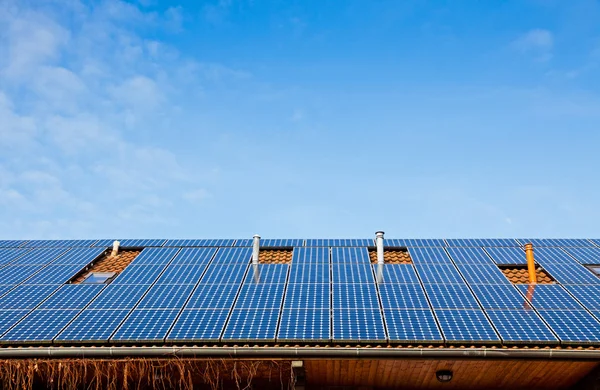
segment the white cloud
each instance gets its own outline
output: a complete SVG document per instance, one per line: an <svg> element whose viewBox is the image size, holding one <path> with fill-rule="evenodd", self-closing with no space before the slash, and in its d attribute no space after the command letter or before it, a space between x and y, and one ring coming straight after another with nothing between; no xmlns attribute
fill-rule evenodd
<svg viewBox="0 0 600 390"><path fill-rule="evenodd" d="M522 53L533 56L537 61L544 62L550 60L552 57L552 52L554 44L554 40L552 32L544 29L533 29L514 40L512 44L513 48L514 48Z"/></svg>

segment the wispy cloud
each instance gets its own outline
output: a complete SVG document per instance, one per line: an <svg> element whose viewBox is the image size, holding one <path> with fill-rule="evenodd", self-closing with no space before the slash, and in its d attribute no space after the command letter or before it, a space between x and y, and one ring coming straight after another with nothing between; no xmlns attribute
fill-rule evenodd
<svg viewBox="0 0 600 390"><path fill-rule="evenodd" d="M519 37L512 42L512 47L521 53L532 56L536 61L545 62L551 60L554 44L554 38L551 31L543 29L532 29Z"/></svg>

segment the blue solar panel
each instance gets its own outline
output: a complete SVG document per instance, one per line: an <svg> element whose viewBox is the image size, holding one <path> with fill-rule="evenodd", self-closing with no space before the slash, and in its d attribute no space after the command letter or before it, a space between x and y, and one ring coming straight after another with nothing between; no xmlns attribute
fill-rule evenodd
<svg viewBox="0 0 600 390"><path fill-rule="evenodd" d="M254 341L260 340L265 341L275 341L277 326L279 315L279 309L235 309L232 312L223 334L222 340Z"/></svg>
<svg viewBox="0 0 600 390"><path fill-rule="evenodd" d="M178 315L180 310L179 309L161 310L141 310L137 309L132 311L111 338L111 342L119 342L152 341L159 342L164 340L168 332Z"/></svg>
<svg viewBox="0 0 600 390"><path fill-rule="evenodd" d="M249 263L251 258L252 252L252 248L220 248L218 251L211 264L234 265L238 264L241 265L245 265Z"/></svg>
<svg viewBox="0 0 600 390"><path fill-rule="evenodd" d="M24 240L0 240L0 248L16 248L21 247L27 242Z"/></svg>
<svg viewBox="0 0 600 390"><path fill-rule="evenodd" d="M91 304L88 308L92 309L132 309L150 287L149 285L121 285L111 284L104 289Z"/></svg>
<svg viewBox="0 0 600 390"><path fill-rule="evenodd" d="M561 341L562 344L574 344L578 345L591 343L594 344L600 342L600 323L590 314L586 311L582 310L538 310L541 317L549 324L551 328Z"/></svg>
<svg viewBox="0 0 600 390"><path fill-rule="evenodd" d="M125 247L161 247L168 240L164 239L124 239L120 241L120 246ZM111 243L110 245L112 245L112 241Z"/></svg>
<svg viewBox="0 0 600 390"><path fill-rule="evenodd" d="M244 277L244 275L249 265L228 265L216 264L212 263L208 268L201 280L202 283L215 283L220 284L237 283L241 283Z"/></svg>
<svg viewBox="0 0 600 390"><path fill-rule="evenodd" d="M153 284L158 278L166 267L166 265L130 265L114 279L113 284L125 284L129 285L140 284Z"/></svg>
<svg viewBox="0 0 600 390"><path fill-rule="evenodd" d="M482 248L447 248L447 250L454 261L458 264L486 264L493 265L493 261Z"/></svg>
<svg viewBox="0 0 600 390"><path fill-rule="evenodd" d="M592 239L588 240L588 241L592 242L595 246L600 247L600 239Z"/></svg>
<svg viewBox="0 0 600 390"><path fill-rule="evenodd" d="M234 245L235 239L171 239L166 241L163 247L230 247Z"/></svg>
<svg viewBox="0 0 600 390"><path fill-rule="evenodd" d="M379 308L379 304L375 285L371 283L367 284L333 284L333 308L338 309L348 308L361 309L365 308L374 309Z"/></svg>
<svg viewBox="0 0 600 390"><path fill-rule="evenodd" d="M289 280L289 283L330 283L330 269L328 264L307 263L309 264L300 264L292 265L291 268Z"/></svg>
<svg viewBox="0 0 600 390"><path fill-rule="evenodd" d="M305 243L305 247L361 247L374 246L374 239L307 239Z"/></svg>
<svg viewBox="0 0 600 390"><path fill-rule="evenodd" d="M487 310L486 312L495 328L498 332L504 343L513 343L517 344L524 343L528 344L533 342L536 344L544 343L553 344L557 344L558 340L547 326L541 319L536 312L532 310L521 309L519 310Z"/></svg>
<svg viewBox="0 0 600 390"><path fill-rule="evenodd" d="M1 338L0 339L3 343L10 342L33 343L51 343L54 337L79 313L79 310L34 310Z"/></svg>
<svg viewBox="0 0 600 390"><path fill-rule="evenodd" d="M486 265L488 264L458 264L457 267L469 284L510 284L510 282L498 267L494 264Z"/></svg>
<svg viewBox="0 0 600 390"><path fill-rule="evenodd" d="M446 245L443 239L384 239L384 247L445 247Z"/></svg>
<svg viewBox="0 0 600 390"><path fill-rule="evenodd" d="M425 294L420 284L380 284L379 289L383 308L394 309L421 309L430 308Z"/></svg>
<svg viewBox="0 0 600 390"><path fill-rule="evenodd" d="M543 267L555 280L563 284L600 284L600 279L585 267L577 263L568 264L552 263L545 263Z"/></svg>
<svg viewBox="0 0 600 390"><path fill-rule="evenodd" d="M205 265L175 265L171 264L165 268L165 270L156 282L158 284L196 284L200 279L207 266Z"/></svg>
<svg viewBox="0 0 600 390"><path fill-rule="evenodd" d="M73 248L68 251L54 261L51 265L78 265L82 267L87 265L99 257L104 252L104 248Z"/></svg>
<svg viewBox="0 0 600 390"><path fill-rule="evenodd" d="M146 248L132 261L131 265L139 266L140 265L164 265L168 264L179 250L179 248Z"/></svg>
<svg viewBox="0 0 600 390"><path fill-rule="evenodd" d="M523 245L528 243L532 243L534 247L593 247L593 244L589 241L585 239L521 239L521 238L517 240Z"/></svg>
<svg viewBox="0 0 600 390"><path fill-rule="evenodd" d="M527 264L525 252L520 248L509 247L511 248L483 248L491 257L496 264L503 265Z"/></svg>
<svg viewBox="0 0 600 390"><path fill-rule="evenodd" d="M22 249L12 248L10 249L1 249L0 252L0 265L5 265L17 260L20 257L26 254L29 250L30 249Z"/></svg>
<svg viewBox="0 0 600 390"><path fill-rule="evenodd" d="M367 309L363 310L349 309L335 309L332 314L333 320L332 336L333 341L344 342L370 342L377 343L386 341L386 337L382 315L379 309L375 310Z"/></svg>
<svg viewBox="0 0 600 390"><path fill-rule="evenodd" d="M194 285L154 285L139 303L136 309L181 309L194 289Z"/></svg>
<svg viewBox="0 0 600 390"><path fill-rule="evenodd" d="M29 278L40 270L44 267L43 265L25 266L27 265L14 266L10 265L0 269L0 283L8 285L14 285L19 284Z"/></svg>
<svg viewBox="0 0 600 390"><path fill-rule="evenodd" d="M33 240L28 242L22 247L35 248L39 248L68 247L89 247L94 244L98 240Z"/></svg>
<svg viewBox="0 0 600 390"><path fill-rule="evenodd" d="M15 288L1 298L0 299L0 309L33 309L61 286L55 285L22 285Z"/></svg>
<svg viewBox="0 0 600 390"><path fill-rule="evenodd" d="M370 264L370 259L369 254L367 248L363 248L343 247L339 248L332 248L332 264L347 264L351 263L358 264Z"/></svg>
<svg viewBox="0 0 600 390"><path fill-rule="evenodd" d="M236 239L234 245L236 247L252 247L253 245L253 239Z"/></svg>
<svg viewBox="0 0 600 390"><path fill-rule="evenodd" d="M408 250L411 258L415 264L451 264L451 261L447 254L443 248L409 248Z"/></svg>
<svg viewBox="0 0 600 390"><path fill-rule="evenodd" d="M304 308L327 309L330 307L330 284L288 284L284 301L284 308L302 309Z"/></svg>
<svg viewBox="0 0 600 390"><path fill-rule="evenodd" d="M425 284L425 290L433 308L436 309L475 309L480 307L469 289L466 285L454 284Z"/></svg>
<svg viewBox="0 0 600 390"><path fill-rule="evenodd" d="M292 264L296 265L300 264L313 263L322 263L329 264L329 258L330 248L294 248L293 253Z"/></svg>
<svg viewBox="0 0 600 390"><path fill-rule="evenodd" d="M83 267L82 265L51 265L46 267L24 282L26 284L64 284L74 277Z"/></svg>
<svg viewBox="0 0 600 390"><path fill-rule="evenodd" d="M83 309L106 285L80 284L70 284L63 286L48 299L40 305L39 309Z"/></svg>
<svg viewBox="0 0 600 390"><path fill-rule="evenodd" d="M544 265L551 263L557 263L570 264L577 263L577 261L560 248L550 248L543 247L539 248L534 248L534 255L537 263Z"/></svg>
<svg viewBox="0 0 600 390"><path fill-rule="evenodd" d="M500 339L482 310L474 309L449 309L445 310L435 310L434 313L438 320L446 342L451 343L499 343Z"/></svg>
<svg viewBox="0 0 600 390"><path fill-rule="evenodd" d="M235 303L235 309L273 309L280 308L282 303L285 286L285 284L244 284Z"/></svg>
<svg viewBox="0 0 600 390"><path fill-rule="evenodd" d="M434 318L433 314L430 309L425 310L419 309L406 309L402 310L384 309L384 315L387 326L390 342L395 343L415 343L425 341L429 343L439 343L443 342L443 338Z"/></svg>
<svg viewBox="0 0 600 390"><path fill-rule="evenodd" d="M564 248L564 250L572 256L578 261L583 264L600 264L600 248Z"/></svg>
<svg viewBox="0 0 600 390"><path fill-rule="evenodd" d="M217 310L213 309L209 310L189 310L187 309L182 311L180 316L176 321L168 335L165 341L172 342L201 341L208 342L218 342L226 322L229 314L229 310Z"/></svg>
<svg viewBox="0 0 600 390"><path fill-rule="evenodd" d="M435 283L458 284L464 284L464 281L454 265L448 264L415 264L415 268L423 283Z"/></svg>
<svg viewBox="0 0 600 390"><path fill-rule="evenodd" d="M574 295L576 299L589 309L594 310L600 310L600 285L570 285L565 287L570 293Z"/></svg>
<svg viewBox="0 0 600 390"><path fill-rule="evenodd" d="M107 342L109 338L124 319L129 314L130 310L92 310L86 309L79 314L54 340L55 343L102 343Z"/></svg>
<svg viewBox="0 0 600 390"><path fill-rule="evenodd" d="M453 247L518 247L519 243L514 239L446 239L448 246Z"/></svg>
<svg viewBox="0 0 600 390"><path fill-rule="evenodd" d="M4 295L9 291L11 290L16 286L14 285L0 285L0 297Z"/></svg>
<svg viewBox="0 0 600 390"><path fill-rule="evenodd" d="M470 285L476 297L484 309L521 309L530 307L529 303L517 290L514 285Z"/></svg>
<svg viewBox="0 0 600 390"><path fill-rule="evenodd" d="M303 241L305 240L299 239L260 239L260 247L299 247L303 246Z"/></svg>
<svg viewBox="0 0 600 390"><path fill-rule="evenodd" d="M170 264L173 265L201 265L208 264L216 252L218 248L183 248L172 261Z"/></svg>
<svg viewBox="0 0 600 390"><path fill-rule="evenodd" d="M535 308L540 309L584 309L572 296L567 293L562 286L556 285L532 285L531 287L527 285L518 285L517 288L525 295Z"/></svg>
<svg viewBox="0 0 600 390"><path fill-rule="evenodd" d="M368 283L374 281L374 277L371 269L371 265L367 264L355 264L350 263L346 264L333 264L332 271L333 283Z"/></svg>
<svg viewBox="0 0 600 390"><path fill-rule="evenodd" d="M250 267L244 283L285 283L287 278L287 274L289 267L287 264L258 264L256 265L251 265Z"/></svg>
<svg viewBox="0 0 600 390"><path fill-rule="evenodd" d="M415 270L412 264L385 264L382 269L382 278L381 283L385 284L390 283L399 284L397 283L406 284L410 284L419 283L419 281ZM377 270L377 265L373 265L374 272Z"/></svg>
<svg viewBox="0 0 600 390"><path fill-rule="evenodd" d="M199 284L196 289L192 294L185 308L188 309L208 309L231 308L240 287L238 284Z"/></svg>
<svg viewBox="0 0 600 390"><path fill-rule="evenodd" d="M330 340L330 313L328 309L284 309L281 315L279 331L277 337L278 341L319 342L324 342Z"/></svg>
<svg viewBox="0 0 600 390"><path fill-rule="evenodd" d="M52 262L59 256L65 252L68 248L51 248L49 249L34 249L29 252L28 253L12 262L11 265L45 265Z"/></svg>
<svg viewBox="0 0 600 390"><path fill-rule="evenodd" d="M18 322L31 311L28 309L21 309L19 310L0 310L0 334L3 334Z"/></svg>

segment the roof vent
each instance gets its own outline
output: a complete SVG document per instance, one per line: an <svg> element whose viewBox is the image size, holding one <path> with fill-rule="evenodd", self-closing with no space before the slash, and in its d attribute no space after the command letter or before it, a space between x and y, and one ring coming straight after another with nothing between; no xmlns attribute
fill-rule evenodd
<svg viewBox="0 0 600 390"><path fill-rule="evenodd" d="M533 245L532 243L526 243L525 248L527 264L529 280L530 285L531 284L536 284L537 280L535 264L534 256Z"/></svg>
<svg viewBox="0 0 600 390"><path fill-rule="evenodd" d="M261 237L257 234L256 233L253 237L253 247L252 260L252 264L258 264L259 262L260 243L260 239Z"/></svg>

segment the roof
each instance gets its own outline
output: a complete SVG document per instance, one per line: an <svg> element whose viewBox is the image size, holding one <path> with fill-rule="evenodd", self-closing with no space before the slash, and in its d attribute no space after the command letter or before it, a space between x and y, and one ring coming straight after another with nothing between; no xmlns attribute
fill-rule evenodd
<svg viewBox="0 0 600 390"><path fill-rule="evenodd" d="M0 240L0 344L6 346L54 345L59 346L90 345L112 346L131 345L207 345L227 348L237 345L257 345L284 348L292 346L382 348L446 348L466 346L505 349L525 347L539 349L600 348L600 278L587 266L600 263L600 240L573 239L385 239L386 263L380 267L374 264L374 239L262 239L259 265L251 265L252 239L182 240L121 240L121 255L112 258L109 248L114 240L104 240ZM526 258L521 246L532 241L542 284L529 287L518 273ZM84 283L89 272L113 272L117 274L110 283Z"/></svg>

